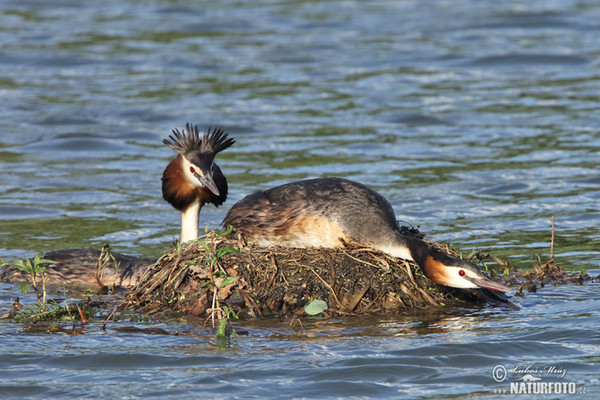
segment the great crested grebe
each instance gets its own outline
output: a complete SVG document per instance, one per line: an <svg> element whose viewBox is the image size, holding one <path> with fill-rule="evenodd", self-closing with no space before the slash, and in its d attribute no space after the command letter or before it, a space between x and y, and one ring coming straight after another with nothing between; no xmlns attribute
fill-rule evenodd
<svg viewBox="0 0 600 400"><path fill-rule="evenodd" d="M197 127L187 123L184 134L175 128L168 139L164 139L163 143L175 150L178 154L168 165L162 174L162 197L182 213L181 242L198 239L198 220L201 207L206 203L212 203L219 207L226 200L228 188L226 179L218 166L213 162L216 154L232 145L234 141L221 129L209 130L205 133L200 134ZM65 249L44 254L43 258L58 262L45 267L47 283L92 286L97 285L96 272L100 251L89 249ZM118 268L111 262L102 270L101 283L108 286L132 287L138 284L146 269L153 261L124 255L112 252L112 256L118 264ZM8 265L0 269L0 282L25 282L29 280L28 274L12 265Z"/></svg>
<svg viewBox="0 0 600 400"><path fill-rule="evenodd" d="M484 288L502 292L510 291L508 287L491 280L486 276L471 262L453 257L435 248L428 243L418 238L402 234L391 205L384 197L360 183L340 178L320 178L289 183L249 195L235 204L228 212L223 222L225 228L230 225L245 238L260 245L280 245L290 247L323 247L330 248L343 247L345 243L354 243L382 251L394 257L415 261L432 281L441 285L458 288Z"/></svg>
<svg viewBox="0 0 600 400"><path fill-rule="evenodd" d="M188 122L184 134L175 128L167 139L162 142L174 150L179 154L168 164L162 175L162 194L164 199L181 212L181 227L180 242L184 242L197 239L198 235L199 214L202 206L208 202L218 206L224 203L227 197L228 187L226 178L219 167L214 161L215 155L234 144L235 140L231 138L221 129L208 130L200 136L197 125L192 127Z"/></svg>

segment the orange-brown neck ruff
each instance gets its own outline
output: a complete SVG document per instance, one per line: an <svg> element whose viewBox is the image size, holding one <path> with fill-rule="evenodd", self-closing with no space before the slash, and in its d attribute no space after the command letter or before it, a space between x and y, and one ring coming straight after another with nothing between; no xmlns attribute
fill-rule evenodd
<svg viewBox="0 0 600 400"><path fill-rule="evenodd" d="M431 256L428 256L425 261L421 266L422 269L426 276L434 282L438 284L445 285L447 284L447 277L445 269L445 265L441 262L435 259Z"/></svg>
<svg viewBox="0 0 600 400"><path fill-rule="evenodd" d="M163 172L162 181L162 188L163 198L175 208L181 211L186 209L198 199L201 206L208 202L218 206L224 203L227 197L228 187L226 179L217 165L213 163L213 179L219 191L219 196L215 195L206 188L195 186L186 179L182 168L183 160L181 155L177 155L168 165Z"/></svg>

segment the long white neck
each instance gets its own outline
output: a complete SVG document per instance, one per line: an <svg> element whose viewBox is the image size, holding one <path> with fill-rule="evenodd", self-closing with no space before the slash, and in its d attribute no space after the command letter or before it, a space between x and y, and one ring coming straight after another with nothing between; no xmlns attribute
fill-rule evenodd
<svg viewBox="0 0 600 400"><path fill-rule="evenodd" d="M430 246L424 241L414 237L404 235L399 232L394 232L394 236L387 240L371 246L394 257L416 262L422 266L430 252Z"/></svg>
<svg viewBox="0 0 600 400"><path fill-rule="evenodd" d="M198 239L199 233L199 223L200 201L196 200L181 212L181 227L180 242L183 243L189 241Z"/></svg>
<svg viewBox="0 0 600 400"><path fill-rule="evenodd" d="M395 244L372 246L379 250L392 256L393 257L399 258L410 261L414 261L414 259L409 248L405 244L401 243L393 243Z"/></svg>

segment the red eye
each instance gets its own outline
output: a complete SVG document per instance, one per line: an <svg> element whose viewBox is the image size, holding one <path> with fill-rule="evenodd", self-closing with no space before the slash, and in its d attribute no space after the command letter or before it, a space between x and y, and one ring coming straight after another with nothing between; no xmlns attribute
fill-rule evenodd
<svg viewBox="0 0 600 400"><path fill-rule="evenodd" d="M465 276L466 273L465 272L463 269L460 269L458 272L459 276Z"/></svg>
<svg viewBox="0 0 600 400"><path fill-rule="evenodd" d="M192 166L191 165L189 169L191 173L195 173L195 168Z"/></svg>

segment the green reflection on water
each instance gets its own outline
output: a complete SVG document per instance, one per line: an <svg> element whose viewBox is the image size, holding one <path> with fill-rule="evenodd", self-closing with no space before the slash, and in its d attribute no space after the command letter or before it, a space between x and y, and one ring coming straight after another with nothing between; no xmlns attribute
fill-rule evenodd
<svg viewBox="0 0 600 400"><path fill-rule="evenodd" d="M2 236L0 247L11 249L23 249L29 251L42 252L67 248L90 247L98 247L100 241L92 239L119 231L134 229L136 226L130 222L114 218L91 219L76 217L63 217L54 219L45 219L41 218L14 220L0 220L0 232L11 232Z"/></svg>

